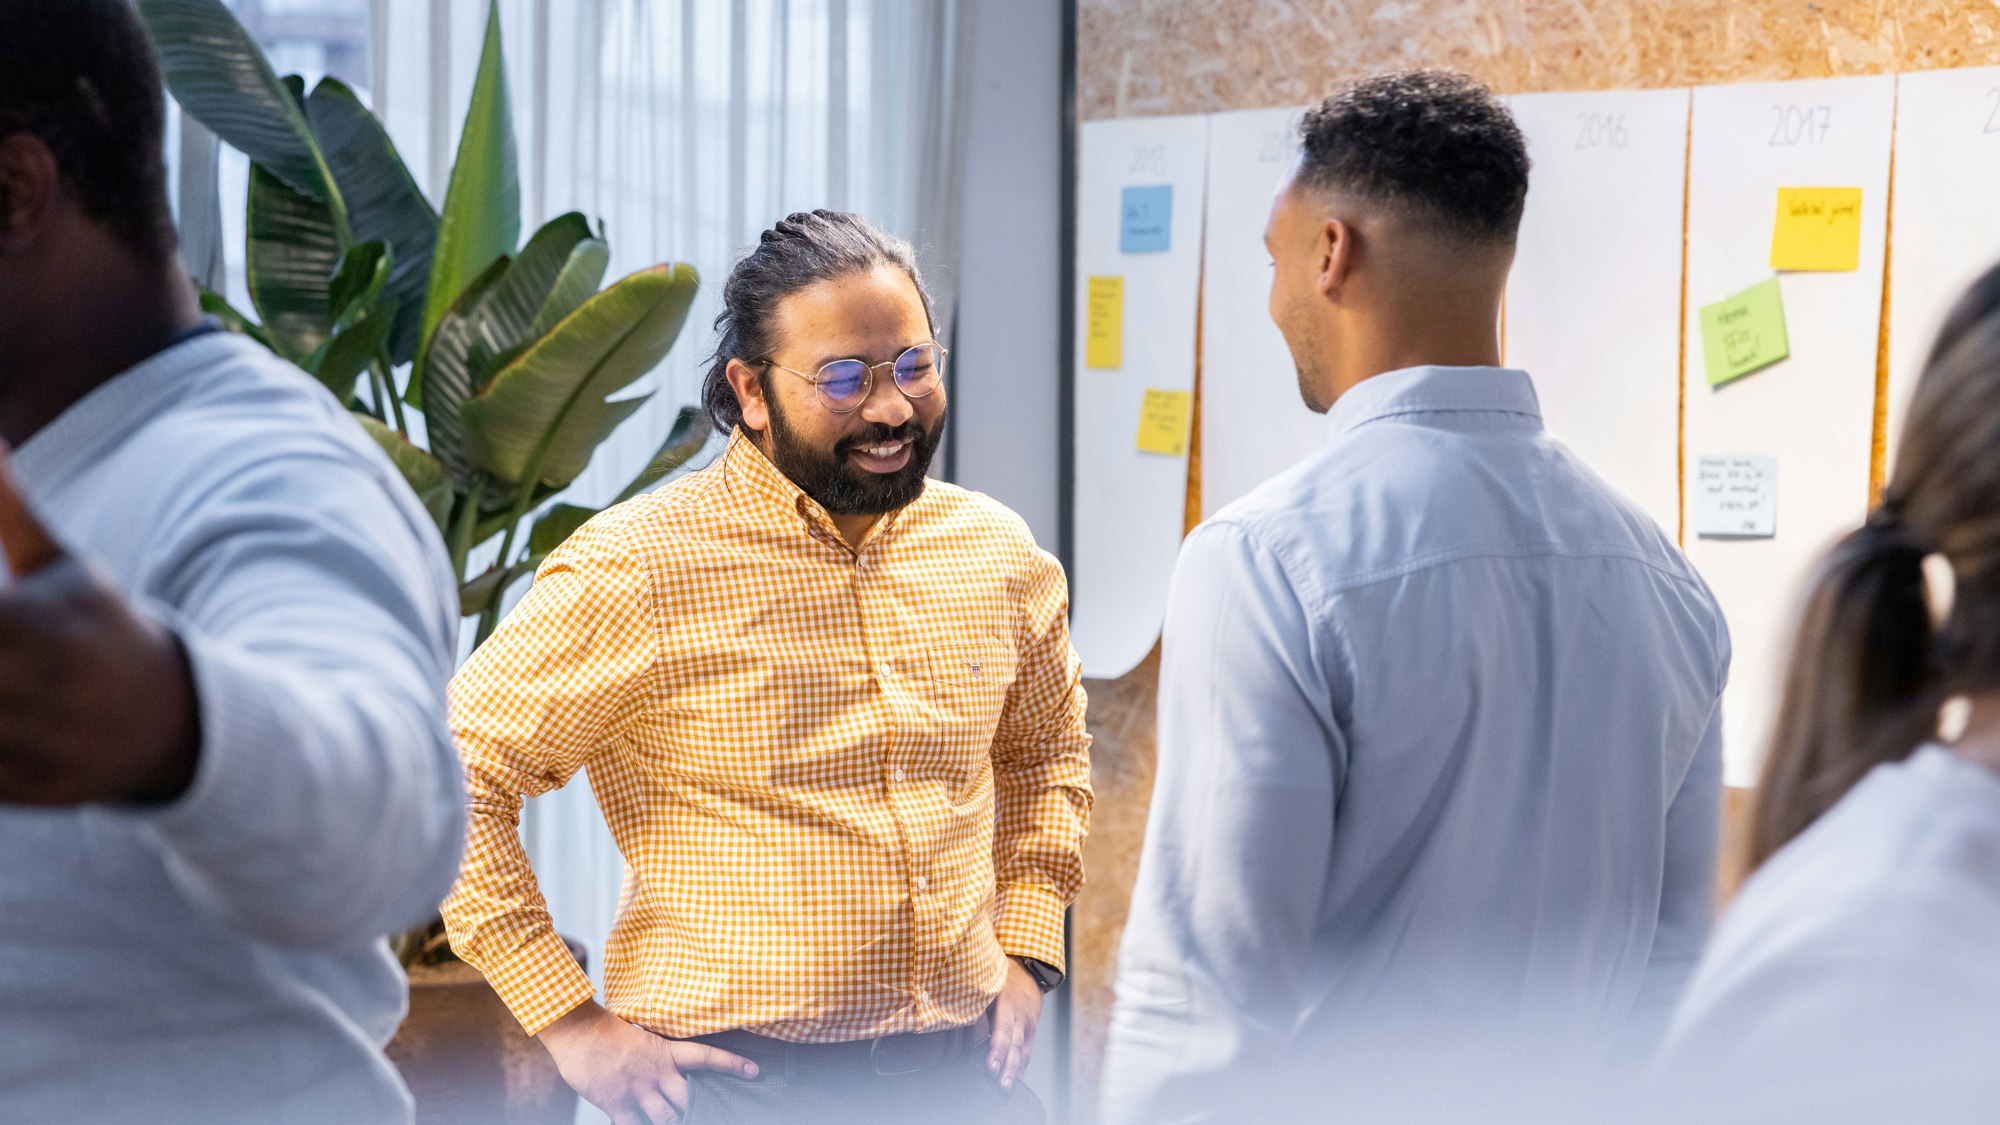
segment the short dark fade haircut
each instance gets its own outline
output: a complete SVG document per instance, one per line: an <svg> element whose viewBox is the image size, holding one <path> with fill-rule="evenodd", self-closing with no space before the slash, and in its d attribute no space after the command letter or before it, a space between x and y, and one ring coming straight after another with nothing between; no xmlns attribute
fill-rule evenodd
<svg viewBox="0 0 2000 1125"><path fill-rule="evenodd" d="M703 385L703 405L719 432L728 433L741 423L741 405L726 375L730 359L756 365L768 362L777 347L774 323L780 300L814 284L886 266L905 272L917 290L933 334L931 303L909 242L877 228L858 215L821 209L791 214L761 234L758 245L734 266L722 289L723 308L714 323L720 337Z"/></svg>
<svg viewBox="0 0 2000 1125"><path fill-rule="evenodd" d="M1460 73L1421 69L1365 79L1337 93L1306 114L1301 126L1303 150L1297 181L1306 187L1345 194L1435 221L1469 242L1512 245L1523 213L1530 168L1524 137L1507 109L1489 89Z"/></svg>
<svg viewBox="0 0 2000 1125"><path fill-rule="evenodd" d="M38 138L52 153L65 185L88 217L106 227L130 251L157 262L171 253L176 242L167 197L162 149L165 113L161 74L151 42L130 0L0 0L0 141L22 132Z"/></svg>

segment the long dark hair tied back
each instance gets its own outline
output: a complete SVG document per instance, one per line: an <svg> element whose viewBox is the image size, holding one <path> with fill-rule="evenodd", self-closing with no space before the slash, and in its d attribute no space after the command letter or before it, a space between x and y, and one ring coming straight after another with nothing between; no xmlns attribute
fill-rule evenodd
<svg viewBox="0 0 2000 1125"><path fill-rule="evenodd" d="M790 214L761 235L757 246L735 264L723 287L721 311L714 322L719 338L702 389L703 406L720 432L727 434L741 422L741 406L727 378L727 366L732 359L754 364L766 361L778 346L774 325L780 300L814 284L886 266L904 271L915 285L929 321L932 305L910 244L853 214L822 209Z"/></svg>
<svg viewBox="0 0 2000 1125"><path fill-rule="evenodd" d="M1817 820L1877 765L1904 759L1937 734L1941 708L1949 698L2000 688L2000 265L1974 283L1947 318L1916 386L1899 440L1895 468L1880 505L1864 524L1837 542L1810 580L1783 685L1781 701L1759 788L1748 859L1759 865ZM1932 604L1925 559L1941 556L1951 572L1949 608L1941 623Z"/></svg>

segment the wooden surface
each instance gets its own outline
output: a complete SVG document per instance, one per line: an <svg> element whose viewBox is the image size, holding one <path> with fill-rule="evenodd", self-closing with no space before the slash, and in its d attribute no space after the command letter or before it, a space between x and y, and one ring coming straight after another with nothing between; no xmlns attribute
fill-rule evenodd
<svg viewBox="0 0 2000 1125"><path fill-rule="evenodd" d="M1864 74L2000 63L2000 6L1984 0L1412 0L1079 0L1079 93L1082 119L1308 104L1343 82L1378 71L1441 65L1464 71L1507 93L1706 84Z"/></svg>
<svg viewBox="0 0 2000 1125"><path fill-rule="evenodd" d="M1083 120L1308 104L1348 81L1381 71L1422 66L1462 69L1504 93L1691 85L1855 75L2000 63L2000 0L1390 0L1079 0L1079 114ZM1153 710L1158 669L1157 653L1123 679L1090 682L1097 806L1087 857L1090 883L1074 914L1076 1122L1091 1122L1117 954L1154 774ZM1725 810L1722 892L1729 895L1742 875L1737 856L1750 805L1749 793L1731 790ZM1189 513L1199 513L1199 444L1190 455Z"/></svg>

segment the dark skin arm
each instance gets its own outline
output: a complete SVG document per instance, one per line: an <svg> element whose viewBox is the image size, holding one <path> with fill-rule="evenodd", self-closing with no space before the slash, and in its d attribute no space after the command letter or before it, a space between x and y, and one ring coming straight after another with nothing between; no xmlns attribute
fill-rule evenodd
<svg viewBox="0 0 2000 1125"><path fill-rule="evenodd" d="M199 747L198 707L191 670L181 644L168 629L138 612L103 578L61 546L33 514L15 486L0 443L0 543L13 577L0 591L0 803L53 807L109 802L143 803L169 801L187 790L194 777Z"/></svg>

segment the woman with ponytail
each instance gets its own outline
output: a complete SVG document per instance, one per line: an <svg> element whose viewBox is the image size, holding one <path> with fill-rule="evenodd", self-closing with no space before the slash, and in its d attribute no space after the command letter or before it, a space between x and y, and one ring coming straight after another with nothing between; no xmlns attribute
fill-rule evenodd
<svg viewBox="0 0 2000 1125"><path fill-rule="evenodd" d="M1760 786L1748 857L1757 869L1726 916L1678 1013L1656 1076L1677 1121L2000 1121L2000 266L1975 283L1948 318L1916 388L1882 505L1830 551L1809 589Z"/></svg>

